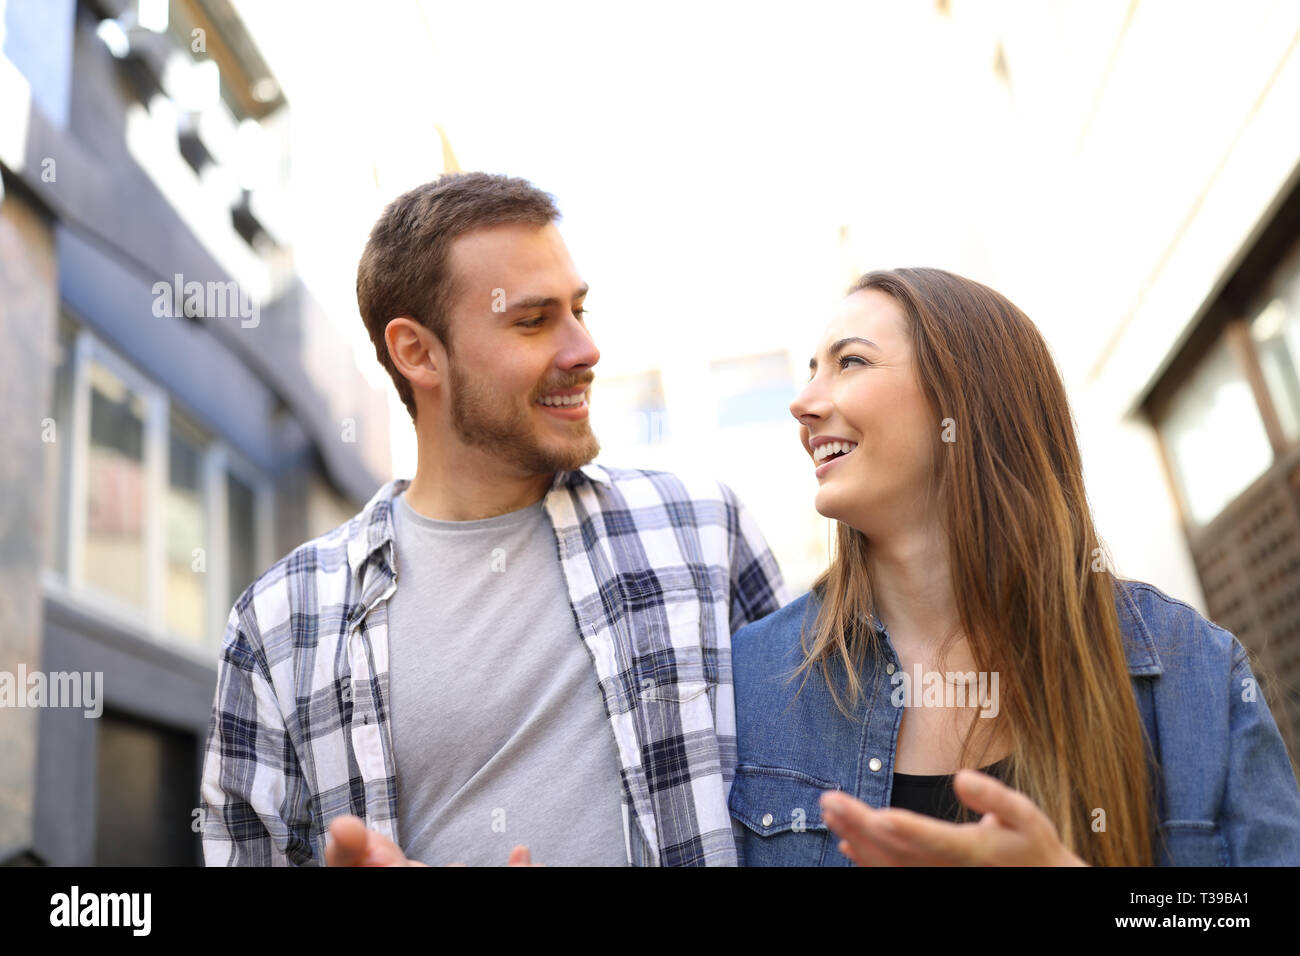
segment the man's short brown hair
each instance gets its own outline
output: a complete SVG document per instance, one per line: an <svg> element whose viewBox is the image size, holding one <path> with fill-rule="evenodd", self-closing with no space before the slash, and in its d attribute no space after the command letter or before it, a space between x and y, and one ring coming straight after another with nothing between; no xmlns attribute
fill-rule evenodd
<svg viewBox="0 0 1300 956"><path fill-rule="evenodd" d="M389 204L373 227L358 267L357 292L359 308L381 364L387 370L413 421L417 413L412 386L391 361L383 333L391 319L406 315L433 331L450 355L452 348L448 315L458 293L448 262L452 241L461 234L480 227L519 222L544 226L561 217L552 197L523 179L479 172L451 173L404 193Z"/></svg>

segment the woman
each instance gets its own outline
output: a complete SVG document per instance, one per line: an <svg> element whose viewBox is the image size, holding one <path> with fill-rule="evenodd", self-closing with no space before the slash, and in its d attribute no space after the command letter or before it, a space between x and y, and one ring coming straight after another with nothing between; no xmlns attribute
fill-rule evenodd
<svg viewBox="0 0 1300 956"><path fill-rule="evenodd" d="M810 365L811 379L790 407L819 481L815 508L838 523L834 560L809 593L732 637L740 761L728 800L747 865L916 865L961 863L1031 865L1300 864L1300 792L1284 744L1238 640L1153 587L1113 577L1090 516L1072 419L1060 377L1038 330L1014 305L988 287L936 269L906 269L866 274L842 301Z"/></svg>

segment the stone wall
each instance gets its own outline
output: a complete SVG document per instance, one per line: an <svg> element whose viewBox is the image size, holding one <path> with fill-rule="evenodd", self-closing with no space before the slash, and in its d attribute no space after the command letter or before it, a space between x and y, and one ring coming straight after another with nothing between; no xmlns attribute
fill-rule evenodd
<svg viewBox="0 0 1300 956"><path fill-rule="evenodd" d="M44 512L42 421L47 413L58 303L54 244L49 226L22 196L9 192L0 204L0 343L0 482L0 670L16 676L21 663L29 672L41 667L42 601L40 582ZM4 706L0 710L0 863L27 850L32 845L36 772L38 710Z"/></svg>

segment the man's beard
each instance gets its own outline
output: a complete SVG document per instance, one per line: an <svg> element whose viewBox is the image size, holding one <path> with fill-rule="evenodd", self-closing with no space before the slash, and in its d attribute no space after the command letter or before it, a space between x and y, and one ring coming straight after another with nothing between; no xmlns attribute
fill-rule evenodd
<svg viewBox="0 0 1300 956"><path fill-rule="evenodd" d="M504 459L527 474L537 475L577 469L595 458L601 448L587 420L573 423L571 438L550 449L535 442L534 426L528 411L517 406L485 384L459 377L453 362L448 367L451 390L451 422L464 444L482 449ZM575 387L579 382L558 388Z"/></svg>

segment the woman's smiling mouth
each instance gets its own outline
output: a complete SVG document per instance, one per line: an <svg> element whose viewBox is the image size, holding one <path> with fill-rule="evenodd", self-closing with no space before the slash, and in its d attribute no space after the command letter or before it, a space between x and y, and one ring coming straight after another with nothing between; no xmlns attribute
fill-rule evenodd
<svg viewBox="0 0 1300 956"><path fill-rule="evenodd" d="M857 447L857 443L844 439L829 437L819 437L812 440L811 445L811 452L815 468L815 475L820 478L827 472L833 463L851 453Z"/></svg>

